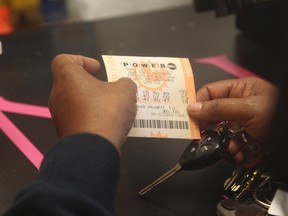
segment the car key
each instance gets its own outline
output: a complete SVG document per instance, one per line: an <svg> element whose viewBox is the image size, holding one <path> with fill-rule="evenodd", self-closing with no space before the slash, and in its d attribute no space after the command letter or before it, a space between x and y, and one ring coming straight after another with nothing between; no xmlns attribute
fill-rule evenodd
<svg viewBox="0 0 288 216"><path fill-rule="evenodd" d="M202 134L203 139L199 140L192 140L186 148L182 154L178 163L170 170L143 189L138 193L141 197L153 188L163 182L177 173L182 170L186 171L191 170L201 169L209 166L213 164L222 158L227 155L228 149L227 125L225 123L219 126L218 131L210 130L205 130Z"/></svg>

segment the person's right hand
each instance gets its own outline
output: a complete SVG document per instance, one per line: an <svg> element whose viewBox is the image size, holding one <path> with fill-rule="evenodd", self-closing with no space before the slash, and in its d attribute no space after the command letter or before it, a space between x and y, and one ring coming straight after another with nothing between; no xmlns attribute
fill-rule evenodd
<svg viewBox="0 0 288 216"><path fill-rule="evenodd" d="M130 79L126 78L122 78L115 82L109 83L98 79L92 75L99 70L100 66L99 62L94 59L76 55L67 55L63 54L55 57L52 63L52 70L54 81L49 100L49 107L59 137L86 132L96 134L102 136L108 140L120 151L122 145L126 139L127 135L131 128L136 115L136 96L137 88L135 83Z"/></svg>
<svg viewBox="0 0 288 216"><path fill-rule="evenodd" d="M188 105L188 112L190 116L198 119L207 126L207 123L211 122L218 123L222 121L228 121L233 130L243 129L252 137L260 143L266 143L274 113L277 106L279 91L277 87L259 78L253 77L248 77L246 78L241 78L237 79L225 80L207 84L197 91L197 103ZM234 156L236 162L241 162L245 159L243 153L237 144L232 141L229 146L229 150Z"/></svg>

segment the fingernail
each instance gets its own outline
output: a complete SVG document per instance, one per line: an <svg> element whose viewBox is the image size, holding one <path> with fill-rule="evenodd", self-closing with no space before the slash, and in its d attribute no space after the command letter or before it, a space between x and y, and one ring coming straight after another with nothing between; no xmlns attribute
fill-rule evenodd
<svg viewBox="0 0 288 216"><path fill-rule="evenodd" d="M202 107L202 103L198 103L200 102L196 103L193 103L188 105L188 111L191 112L199 112L200 111Z"/></svg>

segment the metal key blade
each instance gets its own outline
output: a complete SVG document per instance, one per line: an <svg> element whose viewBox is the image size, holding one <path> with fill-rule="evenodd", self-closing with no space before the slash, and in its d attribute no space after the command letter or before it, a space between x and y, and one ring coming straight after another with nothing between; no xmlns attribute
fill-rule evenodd
<svg viewBox="0 0 288 216"><path fill-rule="evenodd" d="M169 178L178 172L182 169L180 164L178 163L177 165L172 168L172 169L167 172L150 184L141 190L138 194L141 196L142 196L148 192L153 188Z"/></svg>

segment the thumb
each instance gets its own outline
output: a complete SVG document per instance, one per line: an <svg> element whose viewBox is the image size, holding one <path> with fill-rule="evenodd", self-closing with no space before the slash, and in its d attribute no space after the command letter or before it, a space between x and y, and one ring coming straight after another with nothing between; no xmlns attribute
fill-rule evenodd
<svg viewBox="0 0 288 216"><path fill-rule="evenodd" d="M244 103L243 98L226 98L224 99L216 99L208 101L189 104L187 108L188 114L192 117L206 121L211 121L216 122L225 120L230 121L242 121L248 117L249 115L247 107L247 104Z"/></svg>

